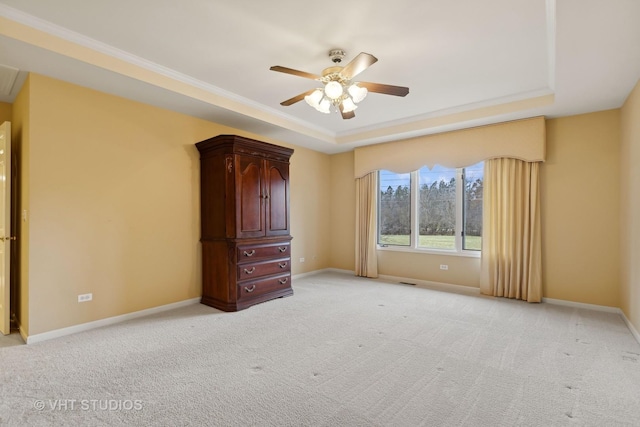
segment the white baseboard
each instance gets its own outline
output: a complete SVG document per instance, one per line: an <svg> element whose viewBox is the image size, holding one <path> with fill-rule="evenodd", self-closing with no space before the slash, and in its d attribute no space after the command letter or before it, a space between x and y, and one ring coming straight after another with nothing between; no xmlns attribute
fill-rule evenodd
<svg viewBox="0 0 640 427"><path fill-rule="evenodd" d="M29 337L22 326L18 324L19 332L25 343L31 344L101 327L115 324L145 316L194 304L200 302L200 297L160 306L86 323L30 336ZM434 290L475 295L480 295L479 288L430 281L420 280L396 276L380 275L379 278L386 281L400 283L410 283L420 287ZM549 298L543 298L541 302L557 305L619 314L636 340L640 345L640 334L620 308L575 302ZM330 268L294 275L293 280L326 272L331 272L351 275L356 274L351 270Z"/></svg>
<svg viewBox="0 0 640 427"><path fill-rule="evenodd" d="M305 277L316 275L326 270L314 270L314 271L303 273L297 274L292 276L292 280L296 280L301 279Z"/></svg>
<svg viewBox="0 0 640 427"><path fill-rule="evenodd" d="M201 297L151 308L135 312L103 319L46 332L29 336L27 334L21 325L19 325L19 331L22 338L27 344L31 344L65 336L72 334L119 323L141 317L201 302ZM334 269L328 268L295 275L292 279L297 279L329 271L336 272L353 274L353 271Z"/></svg>
<svg viewBox="0 0 640 427"><path fill-rule="evenodd" d="M430 281L421 280L396 276L384 275L379 275L378 278L389 282L406 283L416 284L416 286L434 290L477 295L480 293L478 288ZM319 274L325 272L330 272L349 275L353 276L356 273L352 270L348 270L332 268L326 268L293 276L294 279ZM367 278L371 280L377 280L374 278Z"/></svg>
<svg viewBox="0 0 640 427"><path fill-rule="evenodd" d="M349 270L333 268L327 268L322 271L338 273L342 274L355 275L355 271L353 270Z"/></svg>
<svg viewBox="0 0 640 427"><path fill-rule="evenodd" d="M620 308L614 307L590 304L547 298L543 298L543 303L546 303L570 307L587 309L592 310L617 314L622 317L623 320L633 336L640 345L640 335L633 325Z"/></svg>
<svg viewBox="0 0 640 427"><path fill-rule="evenodd" d="M402 283L402 282L414 284L417 286L435 290L476 295L480 294L479 288L470 287L430 281L419 280L394 276L380 275L379 278L388 281ZM579 308L598 311L612 313L620 315L635 339L640 345L640 334L626 316L620 308L614 307L591 304L548 298L543 298L541 302L545 303L570 307Z"/></svg>
<svg viewBox="0 0 640 427"><path fill-rule="evenodd" d="M305 273L297 274L293 276L292 277L293 280L299 279L310 276L316 275L325 272L333 272L337 273L354 275L354 271L346 270L331 268L327 268L325 269L320 269Z"/></svg>
<svg viewBox="0 0 640 427"><path fill-rule="evenodd" d="M566 300L562 300L549 298L542 298L542 302L551 304L576 308L579 308L612 313L620 314L621 310L616 307L605 306L585 303L575 302Z"/></svg>
<svg viewBox="0 0 640 427"><path fill-rule="evenodd" d="M386 281L398 283L408 283L415 284L416 286L434 290L475 295L481 294L479 288L451 284L439 282L428 281L389 275L379 275L379 278ZM619 314L622 318L636 340L640 343L640 334L624 313L620 308L591 304L548 298L542 298L542 302L545 303L570 307L586 309L604 312ZM332 272L353 275L355 271L329 268L293 276L296 278L300 278L325 272Z"/></svg>
<svg viewBox="0 0 640 427"><path fill-rule="evenodd" d="M168 304L121 315L59 329L29 336L26 335L20 326L20 333L22 337L27 344L32 344L64 336L119 323L141 317L194 304L200 302L200 297Z"/></svg>
<svg viewBox="0 0 640 427"><path fill-rule="evenodd" d="M401 283L415 284L416 286L433 290L472 295L479 295L480 291L479 288L438 282L421 280L409 278L385 275L379 275L379 278L386 281Z"/></svg>
<svg viewBox="0 0 640 427"><path fill-rule="evenodd" d="M626 316L622 310L620 310L620 314L627 326L638 343L640 344L640 334L638 331L631 322Z"/></svg>

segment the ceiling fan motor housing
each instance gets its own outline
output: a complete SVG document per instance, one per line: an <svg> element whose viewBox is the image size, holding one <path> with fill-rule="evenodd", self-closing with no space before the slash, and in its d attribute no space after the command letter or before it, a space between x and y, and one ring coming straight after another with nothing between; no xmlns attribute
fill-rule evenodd
<svg viewBox="0 0 640 427"><path fill-rule="evenodd" d="M333 49L329 51L329 56L332 61L333 62L337 64L340 63L345 56L346 54L344 50L340 49Z"/></svg>
<svg viewBox="0 0 640 427"><path fill-rule="evenodd" d="M343 67L339 66L332 66L334 67L329 67L324 69L322 72L323 80L325 83L329 81L335 80L340 81L339 74Z"/></svg>

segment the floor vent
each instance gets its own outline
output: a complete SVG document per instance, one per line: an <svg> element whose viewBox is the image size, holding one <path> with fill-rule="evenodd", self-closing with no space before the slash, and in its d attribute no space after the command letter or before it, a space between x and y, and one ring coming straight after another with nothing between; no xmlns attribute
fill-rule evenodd
<svg viewBox="0 0 640 427"><path fill-rule="evenodd" d="M399 282L400 284L409 285L416 286L416 284L415 283L405 282Z"/></svg>

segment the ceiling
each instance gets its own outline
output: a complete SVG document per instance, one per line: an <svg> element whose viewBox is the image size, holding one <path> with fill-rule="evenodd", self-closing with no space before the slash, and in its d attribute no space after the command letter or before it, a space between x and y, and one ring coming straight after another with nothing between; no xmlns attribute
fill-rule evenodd
<svg viewBox="0 0 640 427"><path fill-rule="evenodd" d="M255 1L185 0L95 0L0 0L0 80L19 69L17 82L0 96L1 101L12 103L28 71L34 72L328 153L347 151L359 146L533 116L557 117L620 107L640 77L640 0L400 0L385 2L324 0L315 7L298 0ZM268 70L274 64L317 74L332 65L327 52L335 47L346 50L346 63L362 51L375 55L379 61L360 74L356 80L410 87L410 93L405 98L371 93L359 105L354 119L343 120L339 113L324 115L302 102L284 108L279 102L320 85L312 80Z"/></svg>

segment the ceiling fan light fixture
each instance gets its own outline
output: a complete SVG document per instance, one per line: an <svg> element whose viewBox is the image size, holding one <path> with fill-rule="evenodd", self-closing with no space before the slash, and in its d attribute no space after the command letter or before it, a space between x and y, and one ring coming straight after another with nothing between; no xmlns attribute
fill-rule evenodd
<svg viewBox="0 0 640 427"><path fill-rule="evenodd" d="M368 91L366 88L358 86L357 83L353 83L355 84L350 85L347 91L351 97L354 103L358 103L362 101L367 95Z"/></svg>
<svg viewBox="0 0 640 427"><path fill-rule="evenodd" d="M370 54L362 52L344 66L335 65L324 69L320 75L310 73L280 66L272 66L270 70L299 76L321 82L324 86L320 88L312 89L279 103L284 106L289 106L304 99L311 106L321 113L329 114L332 107L341 114L343 119L350 119L355 117L356 104L360 102L371 92L397 96L406 96L409 92L409 88L369 82L360 82L361 86L356 83L350 83L354 78L378 60L377 58ZM328 54L334 64L340 64L346 53L341 49L334 49Z"/></svg>
<svg viewBox="0 0 640 427"><path fill-rule="evenodd" d="M342 112L347 113L354 111L357 107L352 99L348 97L346 97L342 102Z"/></svg>
<svg viewBox="0 0 640 427"><path fill-rule="evenodd" d="M329 114L330 112L331 101L325 97L322 100L316 108L319 112L326 114Z"/></svg>
<svg viewBox="0 0 640 427"><path fill-rule="evenodd" d="M320 101L321 101L324 95L322 90L320 89L316 89L316 90L311 93L311 94L304 97L304 98L308 105L309 105L317 109L319 108Z"/></svg>
<svg viewBox="0 0 640 427"><path fill-rule="evenodd" d="M342 84L336 81L329 81L325 86L324 91L327 97L333 100L336 100L342 96L344 91Z"/></svg>

